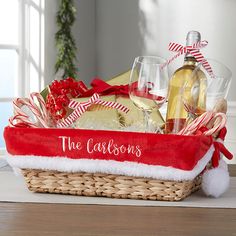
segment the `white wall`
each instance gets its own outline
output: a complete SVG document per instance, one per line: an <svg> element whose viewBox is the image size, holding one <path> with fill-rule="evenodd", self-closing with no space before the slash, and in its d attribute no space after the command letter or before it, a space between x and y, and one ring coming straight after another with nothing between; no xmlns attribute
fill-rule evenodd
<svg viewBox="0 0 236 236"><path fill-rule="evenodd" d="M45 64L44 68L45 68L44 72L45 84L48 85L55 77L54 73L55 69L54 69L56 58L56 50L55 45L54 36L56 32L56 13L58 9L58 1L51 0L47 0L46 2L45 0L45 53Z"/></svg>
<svg viewBox="0 0 236 236"><path fill-rule="evenodd" d="M96 31L97 69L97 75L105 79L110 78L124 71L127 71L132 65L134 57L141 54L142 50L141 44L141 40L139 28L139 15L138 0L96 0Z"/></svg>
<svg viewBox="0 0 236 236"><path fill-rule="evenodd" d="M228 105L228 111L227 115L228 119L227 124L228 133L226 139L226 145L229 149L234 155L234 159L229 163L233 163L236 164L236 103L235 101L231 101Z"/></svg>
<svg viewBox="0 0 236 236"><path fill-rule="evenodd" d="M79 78L84 81L88 84L95 75L96 77L96 34L95 15L96 17L95 10L96 10L95 5L96 0L78 0L73 2L75 2L75 6L77 9L77 19L73 28L73 34L76 40L77 48L78 49L77 54L79 73Z"/></svg>
<svg viewBox="0 0 236 236"><path fill-rule="evenodd" d="M167 58L174 54L168 51L167 47L169 42L185 43L185 38L188 31L196 30L202 33L202 40L207 40L209 43L207 47L201 51L207 57L216 59L225 63L232 70L234 75L236 74L236 66L235 62L236 48L235 40L236 26L236 13L235 15L236 4L236 0L153 0L139 0L139 6L145 22L145 27L143 27L143 38L145 39L144 48L147 53L152 54L159 54ZM230 100L236 100L236 94L233 88L236 88L236 80L233 79L228 98ZM182 59L175 62L171 65L172 72L181 62L182 64L183 56Z"/></svg>

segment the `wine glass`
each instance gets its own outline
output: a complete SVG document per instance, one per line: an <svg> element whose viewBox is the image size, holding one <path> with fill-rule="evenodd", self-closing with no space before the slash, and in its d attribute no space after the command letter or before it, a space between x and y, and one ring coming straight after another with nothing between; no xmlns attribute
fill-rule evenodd
<svg viewBox="0 0 236 236"><path fill-rule="evenodd" d="M192 72L190 80L187 81L183 88L182 98L187 112L190 120L194 119L206 111L214 110L217 105L221 100L226 98L230 87L232 74L230 70L222 63L212 59L206 59L199 64ZM209 72L204 65L209 65L213 73L209 73Z"/></svg>
<svg viewBox="0 0 236 236"><path fill-rule="evenodd" d="M166 62L166 60L160 57L152 56L142 56L135 58L131 72L130 77L129 95L135 106L136 106L143 111L145 123L145 132L150 132L150 127L149 123L150 115L154 108L159 109L165 102L167 97L168 85L168 73L167 66L163 66ZM161 131L159 126L158 128L160 132Z"/></svg>

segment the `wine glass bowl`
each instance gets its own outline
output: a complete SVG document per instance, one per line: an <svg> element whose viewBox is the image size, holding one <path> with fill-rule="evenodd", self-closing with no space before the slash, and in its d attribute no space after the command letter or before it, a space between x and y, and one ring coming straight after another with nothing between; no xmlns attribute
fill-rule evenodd
<svg viewBox="0 0 236 236"><path fill-rule="evenodd" d="M161 57L149 56L143 56L135 58L132 69L130 77L129 95L135 106L142 110L144 115L145 121L145 131L149 133L149 123L148 125L150 113L155 109L159 109L165 102L167 97L168 79L168 74L167 67L162 65L167 61Z"/></svg>
<svg viewBox="0 0 236 236"><path fill-rule="evenodd" d="M222 63L212 59L206 59L196 67L192 73L190 80L186 82L183 88L182 98L185 108L189 115L189 117L195 118L197 117L206 111L213 110L216 105L221 99L225 99L228 93L230 86L232 74L230 70ZM212 74L204 67L206 60L210 67L213 73Z"/></svg>

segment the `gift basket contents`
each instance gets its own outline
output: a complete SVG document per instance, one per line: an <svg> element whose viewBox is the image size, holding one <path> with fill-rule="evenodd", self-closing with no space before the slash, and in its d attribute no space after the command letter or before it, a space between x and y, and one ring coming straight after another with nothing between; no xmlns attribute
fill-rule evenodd
<svg viewBox="0 0 236 236"><path fill-rule="evenodd" d="M224 64L215 60L205 58L201 51L209 43L201 40L200 32L190 31L187 36L186 46L175 43L169 43L169 50L176 54L168 60L155 56L142 56L135 58L132 69L106 82L98 78L93 79L90 89L81 81L71 78L55 80L40 93L31 93L28 98L18 98L13 101L14 116L9 118L9 125L3 130L8 154L6 159L11 167L20 169L25 178L29 190L36 192L55 193L90 196L98 196L120 198L175 201L182 200L201 187L207 196L220 197L228 188L230 179L225 158L232 159L232 155L224 145L224 139L226 135L227 107L226 97L230 86L231 78L231 72ZM184 54L184 65L177 69L169 79L168 67L175 59Z"/></svg>

